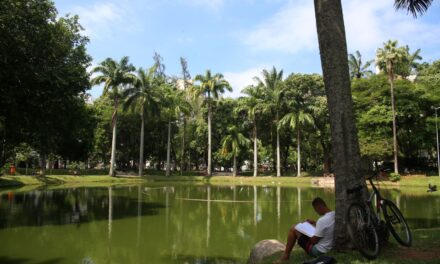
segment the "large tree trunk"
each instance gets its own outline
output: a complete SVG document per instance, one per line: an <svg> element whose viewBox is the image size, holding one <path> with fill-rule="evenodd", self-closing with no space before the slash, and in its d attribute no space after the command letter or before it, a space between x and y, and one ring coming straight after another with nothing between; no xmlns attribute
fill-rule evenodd
<svg viewBox="0 0 440 264"><path fill-rule="evenodd" d="M140 149L139 168L139 176L141 177L143 176L144 162L144 121L144 112L142 108L141 117L141 126L140 145Z"/></svg>
<svg viewBox="0 0 440 264"><path fill-rule="evenodd" d="M297 130L297 177L301 177L301 163L300 146L300 131L298 127Z"/></svg>
<svg viewBox="0 0 440 264"><path fill-rule="evenodd" d="M209 101L208 110L208 157L207 172L207 176L211 176L212 174L212 170L211 165L212 167L211 161L212 163L211 156L211 135L212 137L211 130L211 121L212 113L211 104Z"/></svg>
<svg viewBox="0 0 440 264"><path fill-rule="evenodd" d="M253 176L256 177L257 177L258 169L258 155L257 133L257 127L254 119L254 164L253 162L254 169Z"/></svg>
<svg viewBox="0 0 440 264"><path fill-rule="evenodd" d="M168 131L167 148L167 155L166 172L166 176L170 176L170 162L171 144L171 122L169 119L168 126Z"/></svg>
<svg viewBox="0 0 440 264"><path fill-rule="evenodd" d="M393 128L392 126L393 134L393 147L394 167L394 173L399 173L398 166L398 151L396 125L396 112L395 105L394 86L394 75L392 71L389 74L390 89L391 95L392 115L392 122Z"/></svg>
<svg viewBox="0 0 440 264"><path fill-rule="evenodd" d="M109 175L111 176L115 176L115 163L116 147L116 143L117 123L117 114L119 101L117 97L115 100L115 107L112 120L113 131L112 132L112 144L111 153L110 168Z"/></svg>
<svg viewBox="0 0 440 264"><path fill-rule="evenodd" d="M335 241L335 249L341 249L346 248L349 242L346 229L345 220L346 211L351 203L357 201L362 202L362 195L355 195L347 196L346 188L352 188L359 185L365 185L362 175L360 153L355 122L351 92L346 41L344 24L341 0L314 0L316 21L322 67L330 117L331 136L334 158L336 209L335 229L334 231Z"/></svg>
<svg viewBox="0 0 440 264"><path fill-rule="evenodd" d="M276 131L276 150L277 154L276 152L277 163L276 167L277 173L277 177L280 177L281 175L281 171L280 154L280 145L279 130L277 126ZM276 116L276 123L278 126L278 113L277 111Z"/></svg>

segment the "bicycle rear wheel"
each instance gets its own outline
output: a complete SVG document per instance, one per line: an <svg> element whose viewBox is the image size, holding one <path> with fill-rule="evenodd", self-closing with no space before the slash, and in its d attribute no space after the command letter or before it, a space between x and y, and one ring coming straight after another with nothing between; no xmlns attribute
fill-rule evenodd
<svg viewBox="0 0 440 264"><path fill-rule="evenodd" d="M382 207L385 220L390 231L394 237L401 245L409 247L412 243L412 235L407 223L401 212L398 208L392 201L388 200L383 200Z"/></svg>
<svg viewBox="0 0 440 264"><path fill-rule="evenodd" d="M357 203L352 203L347 211L346 220L348 233L350 237L352 242L359 252L365 257L370 260L374 259L378 256L380 249L379 243L379 239L374 225L366 211L364 207Z"/></svg>

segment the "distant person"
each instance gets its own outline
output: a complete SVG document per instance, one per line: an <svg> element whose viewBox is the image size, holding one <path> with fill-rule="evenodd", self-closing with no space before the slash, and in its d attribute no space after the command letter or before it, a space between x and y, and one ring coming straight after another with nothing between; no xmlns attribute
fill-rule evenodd
<svg viewBox="0 0 440 264"><path fill-rule="evenodd" d="M316 198L312 201L312 205L315 211L321 216L317 222L309 219L302 223L292 226L289 232L286 247L284 253L281 258L273 263L282 263L288 260L292 250L296 242L303 248L308 255L315 257L329 252L333 246L333 237L335 217L335 212L330 210L324 201L320 198ZM308 236L304 233L310 234Z"/></svg>

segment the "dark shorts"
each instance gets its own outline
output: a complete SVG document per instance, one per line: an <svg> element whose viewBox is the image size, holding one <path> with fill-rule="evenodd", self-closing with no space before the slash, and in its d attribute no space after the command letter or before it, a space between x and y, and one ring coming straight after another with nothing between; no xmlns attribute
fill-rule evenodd
<svg viewBox="0 0 440 264"><path fill-rule="evenodd" d="M316 249L316 248L310 241L311 238L303 234L299 237L298 241L298 245L303 248L308 255L316 257L322 254L324 254L323 253Z"/></svg>

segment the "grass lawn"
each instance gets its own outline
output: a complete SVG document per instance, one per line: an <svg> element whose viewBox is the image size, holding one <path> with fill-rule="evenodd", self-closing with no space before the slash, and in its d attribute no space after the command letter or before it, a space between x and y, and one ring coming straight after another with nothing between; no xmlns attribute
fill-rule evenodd
<svg viewBox="0 0 440 264"><path fill-rule="evenodd" d="M0 188L21 186L28 185L40 186L47 185L71 185L88 187L97 186L102 186L110 184L127 184L150 183L162 183L171 182L175 183L180 182L182 183L189 182L202 184L229 185L233 184L238 185L277 186L289 187L302 186L306 187L311 186L314 181L325 179L331 182L331 178L315 177L309 175L301 177L283 176L284 177L266 176L260 176L256 177L248 176L239 176L235 177L229 176L216 176L208 177L197 175L173 175L169 177L162 175L150 175L140 178L136 176L122 175L115 177L100 174L94 175L81 175L77 176L67 175L26 176L21 175L13 176L0 176ZM440 187L440 177L434 176L415 175L413 176L403 176L400 182L381 181L380 186L386 188L396 188L407 189L415 187L420 187L420 192L426 192L428 184L437 185Z"/></svg>
<svg viewBox="0 0 440 264"><path fill-rule="evenodd" d="M393 237L390 234L390 243L384 248L379 256L376 260L369 261L361 256L357 251L353 251L342 253L330 253L326 255L334 257L338 263L348 263L356 264L360 263L383 264L405 264L428 263L440 263L440 229L422 229L420 230L413 230L413 246L409 248L398 246ZM307 257L302 250L296 245L289 261L285 264L301 263L312 260L314 258ZM265 260L264 264L269 264L276 260L280 257L281 253L277 253Z"/></svg>
<svg viewBox="0 0 440 264"><path fill-rule="evenodd" d="M88 187L89 186L94 186L114 184L130 184L141 183L145 180L137 177L114 177L99 175L78 176L56 175L51 175L49 176L4 176L0 177L0 187L14 187L28 185L76 185Z"/></svg>

